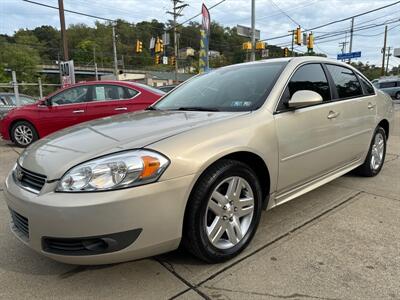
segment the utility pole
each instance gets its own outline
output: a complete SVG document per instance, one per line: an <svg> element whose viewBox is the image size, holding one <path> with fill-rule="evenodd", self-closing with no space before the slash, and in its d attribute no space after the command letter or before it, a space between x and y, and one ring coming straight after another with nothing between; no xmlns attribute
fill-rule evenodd
<svg viewBox="0 0 400 300"><path fill-rule="evenodd" d="M382 50L382 55L383 53L382 59L381 76L384 76L385 70L385 59L386 51L387 35L387 28L388 28L386 24L385 28L384 37L384 44Z"/></svg>
<svg viewBox="0 0 400 300"><path fill-rule="evenodd" d="M251 42L252 46L251 53L250 61L255 61L255 45L256 47L255 38L255 0L252 0L251 5Z"/></svg>
<svg viewBox="0 0 400 300"><path fill-rule="evenodd" d="M292 34L291 49L291 56L294 57L294 40L295 30L290 31Z"/></svg>
<svg viewBox="0 0 400 300"><path fill-rule="evenodd" d="M352 17L351 22L350 37L349 47L349 51L350 53L352 52L353 40L354 24L354 17ZM348 62L349 62L350 64L351 60L350 58Z"/></svg>
<svg viewBox="0 0 400 300"><path fill-rule="evenodd" d="M96 48L94 45L93 50L93 59L95 71L95 79L97 82L98 78L98 72L96 58Z"/></svg>
<svg viewBox="0 0 400 300"><path fill-rule="evenodd" d="M58 0L59 12L60 21L61 29L61 35L63 46L63 55L64 61L70 60L69 59L68 47L66 30L65 24L64 9L63 0Z"/></svg>
<svg viewBox="0 0 400 300"><path fill-rule="evenodd" d="M346 50L346 47L348 43L346 40L344 42L340 42L339 45L340 48L341 46L341 53L344 54ZM344 61L343 58L342 61Z"/></svg>
<svg viewBox="0 0 400 300"><path fill-rule="evenodd" d="M173 11L171 12L168 11L167 13L172 15L173 17L173 24L174 42L174 46L175 66L175 81L177 84L178 80L178 53L177 32L177 17L182 16L181 11L189 4L184 4L178 5L179 3L183 3L183 1L181 0L172 0L173 4Z"/></svg>
<svg viewBox="0 0 400 300"><path fill-rule="evenodd" d="M115 27L115 23L113 23L112 26L112 31L113 49L113 53L114 67L114 71L115 79L117 79L118 73L118 66L117 57L116 40Z"/></svg>
<svg viewBox="0 0 400 300"><path fill-rule="evenodd" d="M387 77L388 75L389 60L391 55L391 54L390 50L391 52L391 47L388 47L387 54L386 68L386 72L385 73Z"/></svg>

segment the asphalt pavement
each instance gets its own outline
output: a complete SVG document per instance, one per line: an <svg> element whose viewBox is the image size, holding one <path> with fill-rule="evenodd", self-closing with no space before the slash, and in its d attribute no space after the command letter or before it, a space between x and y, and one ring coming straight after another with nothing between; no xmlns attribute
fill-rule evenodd
<svg viewBox="0 0 400 300"><path fill-rule="evenodd" d="M0 195L0 299L116 299L270 299L400 299L400 104L397 108L395 123L389 140L386 161L381 173L375 178L362 178L349 174L298 198L264 213L257 234L248 248L236 259L222 264L208 265L193 258L186 252L179 250L156 257L125 263L102 266L75 266L58 263L37 254L19 242L11 233L9 227L9 215L2 192ZM2 183L21 150L0 140L0 182Z"/></svg>

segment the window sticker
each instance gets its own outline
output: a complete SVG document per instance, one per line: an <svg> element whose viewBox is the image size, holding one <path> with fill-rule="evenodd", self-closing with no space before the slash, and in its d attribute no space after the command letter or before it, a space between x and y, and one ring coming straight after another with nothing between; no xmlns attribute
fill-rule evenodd
<svg viewBox="0 0 400 300"><path fill-rule="evenodd" d="M95 87L96 95L96 100L104 100L106 99L105 94L105 88L102 86L97 86Z"/></svg>

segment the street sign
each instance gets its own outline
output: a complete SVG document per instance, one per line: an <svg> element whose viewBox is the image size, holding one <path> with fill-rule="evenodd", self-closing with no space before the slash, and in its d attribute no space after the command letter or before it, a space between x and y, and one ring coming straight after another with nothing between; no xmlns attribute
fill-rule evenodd
<svg viewBox="0 0 400 300"><path fill-rule="evenodd" d="M359 52L342 53L337 55L337 60L344 60L348 59L357 58L361 57L361 51L357 51Z"/></svg>
<svg viewBox="0 0 400 300"><path fill-rule="evenodd" d="M240 36L249 37L250 39L251 35L251 28L246 26L241 25L237 25L237 34ZM255 32L255 38L256 40L260 40L260 30L256 29Z"/></svg>
<svg viewBox="0 0 400 300"><path fill-rule="evenodd" d="M170 44L170 35L169 33L165 31L162 36L162 38L164 46L166 46Z"/></svg>
<svg viewBox="0 0 400 300"><path fill-rule="evenodd" d="M156 41L154 37L153 36L150 40L149 50L150 49L154 49L155 47L155 41Z"/></svg>
<svg viewBox="0 0 400 300"><path fill-rule="evenodd" d="M60 62L60 69L61 81L62 87L65 87L75 83L74 63L73 60L68 60L70 61Z"/></svg>
<svg viewBox="0 0 400 300"><path fill-rule="evenodd" d="M168 64L168 57L167 56L163 56L163 64L166 65Z"/></svg>
<svg viewBox="0 0 400 300"><path fill-rule="evenodd" d="M400 48L394 48L394 56L398 58L400 58Z"/></svg>

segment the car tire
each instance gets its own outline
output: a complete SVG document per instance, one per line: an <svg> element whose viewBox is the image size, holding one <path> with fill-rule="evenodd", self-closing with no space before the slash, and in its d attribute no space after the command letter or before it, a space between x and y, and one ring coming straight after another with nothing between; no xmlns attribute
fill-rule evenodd
<svg viewBox="0 0 400 300"><path fill-rule="evenodd" d="M395 97L396 100L400 100L400 92L396 92Z"/></svg>
<svg viewBox="0 0 400 300"><path fill-rule="evenodd" d="M208 168L199 179L193 189L186 209L182 242L184 247L195 256L208 263L219 263L230 259L236 256L249 244L255 233L259 223L262 209L262 194L258 178L252 169L245 164L239 161L223 159ZM236 186L239 193L230 193L230 187ZM218 195L217 200L214 195Z"/></svg>
<svg viewBox="0 0 400 300"><path fill-rule="evenodd" d="M36 130L32 124L26 121L18 121L12 126L11 131L11 138L12 140L17 146L22 147L26 147L28 146L35 141L38 140L38 134Z"/></svg>
<svg viewBox="0 0 400 300"><path fill-rule="evenodd" d="M381 170L383 166L385 158L386 152L386 139L387 139L385 130L382 127L378 126L375 131L373 136L367 156L363 164L355 170L356 174L366 177L372 177L377 175Z"/></svg>

